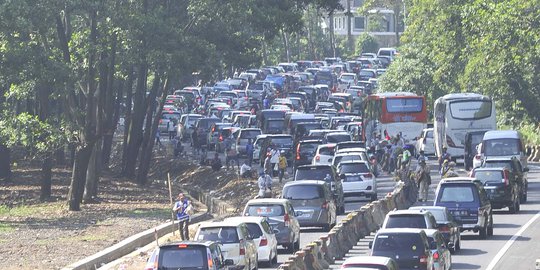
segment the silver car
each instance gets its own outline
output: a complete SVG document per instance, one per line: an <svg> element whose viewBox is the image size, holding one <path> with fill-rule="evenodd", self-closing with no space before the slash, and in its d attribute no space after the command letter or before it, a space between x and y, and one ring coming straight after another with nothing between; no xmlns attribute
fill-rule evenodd
<svg viewBox="0 0 540 270"><path fill-rule="evenodd" d="M282 194L282 198L290 200L295 211L301 227L322 227L324 231L328 231L336 224L337 208L330 189L330 185L326 181L308 180L299 180L301 181L287 182L283 188Z"/></svg>
<svg viewBox="0 0 540 270"><path fill-rule="evenodd" d="M268 218L268 222L272 228L277 239L278 245L280 245L287 248L290 253L300 249L300 225L292 205L291 202L285 199L267 198L265 199L253 199L248 201L243 212L243 216L260 216Z"/></svg>

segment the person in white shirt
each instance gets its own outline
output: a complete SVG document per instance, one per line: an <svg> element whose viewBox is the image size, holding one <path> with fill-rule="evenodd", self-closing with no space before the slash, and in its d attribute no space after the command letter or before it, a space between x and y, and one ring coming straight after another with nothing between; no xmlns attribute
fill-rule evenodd
<svg viewBox="0 0 540 270"><path fill-rule="evenodd" d="M240 169L240 174L242 177L243 178L249 178L251 175L251 167L244 162L241 166Z"/></svg>
<svg viewBox="0 0 540 270"><path fill-rule="evenodd" d="M271 157L270 162L271 162L272 174L269 176L275 176L278 170L277 166L276 166L279 161L280 151L274 147L273 147L270 153L271 153Z"/></svg>

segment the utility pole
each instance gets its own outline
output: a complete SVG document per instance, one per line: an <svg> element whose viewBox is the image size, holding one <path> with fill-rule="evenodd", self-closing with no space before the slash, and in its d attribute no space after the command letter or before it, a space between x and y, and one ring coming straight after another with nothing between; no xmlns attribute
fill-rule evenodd
<svg viewBox="0 0 540 270"><path fill-rule="evenodd" d="M348 2L346 3L347 9L346 15L347 19L347 42L348 48L350 52L354 51L354 43L352 35L352 20L351 18L353 14L352 15L351 8L351 0L345 0Z"/></svg>

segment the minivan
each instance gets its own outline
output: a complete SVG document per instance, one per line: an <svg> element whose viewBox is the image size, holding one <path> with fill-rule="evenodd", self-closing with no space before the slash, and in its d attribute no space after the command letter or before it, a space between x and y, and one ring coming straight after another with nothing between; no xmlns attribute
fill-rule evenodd
<svg viewBox="0 0 540 270"><path fill-rule="evenodd" d="M290 201L294 208L301 227L322 227L324 231L328 231L337 223L337 217L336 213L337 209L329 184L324 181L308 180L303 180L301 181L287 182L284 186L282 192L282 198L287 199Z"/></svg>
<svg viewBox="0 0 540 270"><path fill-rule="evenodd" d="M294 181L309 180L317 180L324 181L330 184L330 187L334 197L336 204L338 214L343 214L345 211L344 193L342 183L339 178L335 170L332 166L328 165L304 165L297 168L294 174Z"/></svg>
<svg viewBox="0 0 540 270"><path fill-rule="evenodd" d="M513 130L492 130L485 133L482 140L481 149L480 153L483 159L487 157L509 157L513 156L517 157L520 161L523 167L527 167L527 160L528 158L526 154L521 134L517 131Z"/></svg>
<svg viewBox="0 0 540 270"><path fill-rule="evenodd" d="M181 269L192 268L208 270L228 270L235 262L231 259L225 259L222 253L221 246L219 243L210 241L182 241L180 242L173 242L162 244L154 250L150 256L144 269L147 270L170 269Z"/></svg>
<svg viewBox="0 0 540 270"><path fill-rule="evenodd" d="M484 239L488 236L493 235L493 220L492 207L488 197L484 189L482 182L474 178L462 177L453 177L440 180L435 193L434 206L445 206L450 212L460 227L460 231L464 231L471 230L479 233L480 238Z"/></svg>

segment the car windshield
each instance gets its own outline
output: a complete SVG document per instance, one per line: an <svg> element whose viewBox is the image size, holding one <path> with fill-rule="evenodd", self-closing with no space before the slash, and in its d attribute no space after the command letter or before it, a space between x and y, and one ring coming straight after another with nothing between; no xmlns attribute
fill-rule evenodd
<svg viewBox="0 0 540 270"><path fill-rule="evenodd" d="M323 193L322 188L318 185L295 185L287 187L286 187L284 191L283 197L290 200L309 200L323 198Z"/></svg>
<svg viewBox="0 0 540 270"><path fill-rule="evenodd" d="M503 174L501 170L484 170L480 171L475 171L474 173L474 177L479 180L483 183L490 182L501 182L503 178L504 180Z"/></svg>
<svg viewBox="0 0 540 270"><path fill-rule="evenodd" d="M332 175L332 172L330 167L315 167L309 168L298 168L295 175L295 180L324 180L324 181L333 179L327 179L326 175Z"/></svg>
<svg viewBox="0 0 540 270"><path fill-rule="evenodd" d="M333 163L334 165L338 165L342 162L347 161L361 161L362 159L360 155L359 154L357 155L350 155L336 156Z"/></svg>
<svg viewBox="0 0 540 270"><path fill-rule="evenodd" d="M322 155L326 155L333 156L335 152L335 147L331 146L333 147L325 147L319 148L319 154Z"/></svg>
<svg viewBox="0 0 540 270"><path fill-rule="evenodd" d="M291 137L279 137L277 138L273 138L271 139L272 143L278 146L288 146L292 145L293 142Z"/></svg>
<svg viewBox="0 0 540 270"><path fill-rule="evenodd" d="M159 269L207 269L206 251L204 247L200 246L188 246L184 248L180 248L177 246L169 246L165 247L160 248L158 263L159 265Z"/></svg>
<svg viewBox="0 0 540 270"><path fill-rule="evenodd" d="M259 135L261 135L261 131L259 130L242 130L241 133L240 138L243 139L251 138L253 139L257 137Z"/></svg>
<svg viewBox="0 0 540 270"><path fill-rule="evenodd" d="M353 75L344 75L340 78L343 80L354 80L355 76Z"/></svg>
<svg viewBox="0 0 540 270"><path fill-rule="evenodd" d="M317 148L320 143L316 142L311 142L307 143L302 143L300 146L300 152L303 153L315 153L315 152Z"/></svg>
<svg viewBox="0 0 540 270"><path fill-rule="evenodd" d="M444 186L442 190L442 193L439 199L439 202L474 202L474 199L473 188L469 186Z"/></svg>
<svg viewBox="0 0 540 270"><path fill-rule="evenodd" d="M365 163L348 163L344 164L341 164L339 167L339 172L340 174L347 173L368 173L369 171L369 169Z"/></svg>
<svg viewBox="0 0 540 270"><path fill-rule="evenodd" d="M351 140L351 138L349 134L328 134L326 138L328 143L337 143L345 141L347 141Z"/></svg>
<svg viewBox="0 0 540 270"><path fill-rule="evenodd" d="M276 120L274 121L268 121L267 124L268 122L267 126L270 128L284 128L284 124L283 120Z"/></svg>
<svg viewBox="0 0 540 270"><path fill-rule="evenodd" d="M406 251L419 253L424 252L423 245L420 234L416 233L395 233L397 234L378 235L374 242L373 247L373 251L392 251L398 253L402 253Z"/></svg>
<svg viewBox="0 0 540 270"><path fill-rule="evenodd" d="M423 215L417 214L419 215L392 215L388 216L388 219L386 224L386 228L419 228L423 229L427 228L425 220Z"/></svg>
<svg viewBox="0 0 540 270"><path fill-rule="evenodd" d="M520 143L519 139L503 138L505 139L497 139L487 140L483 142L484 152L485 156L499 156L520 155Z"/></svg>
<svg viewBox="0 0 540 270"><path fill-rule="evenodd" d="M197 240L213 241L218 242L223 244L232 243L238 243L239 240L236 227L211 227L209 228L204 228L200 229Z"/></svg>
<svg viewBox="0 0 540 270"><path fill-rule="evenodd" d="M180 117L180 113L163 113L162 116L163 119L179 119Z"/></svg>
<svg viewBox="0 0 540 270"><path fill-rule="evenodd" d="M511 167L511 162L510 160L506 161L502 160L487 160L483 163L482 167L490 168L505 167Z"/></svg>
<svg viewBox="0 0 540 270"><path fill-rule="evenodd" d="M247 226L250 233L253 238L258 238L264 235L260 227L257 223L246 223Z"/></svg>
<svg viewBox="0 0 540 270"><path fill-rule="evenodd" d="M245 212L245 214L249 215L250 216L261 216L268 217L279 216L283 216L284 214L284 207L281 205L249 205Z"/></svg>

